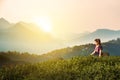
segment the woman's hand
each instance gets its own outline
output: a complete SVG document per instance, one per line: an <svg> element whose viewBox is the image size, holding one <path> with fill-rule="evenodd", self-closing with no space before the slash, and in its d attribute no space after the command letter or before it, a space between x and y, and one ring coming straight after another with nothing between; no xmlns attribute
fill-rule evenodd
<svg viewBox="0 0 120 80"><path fill-rule="evenodd" d="M101 58L101 55L99 55L99 58Z"/></svg>
<svg viewBox="0 0 120 80"><path fill-rule="evenodd" d="M93 55L93 53L89 54L92 55Z"/></svg>

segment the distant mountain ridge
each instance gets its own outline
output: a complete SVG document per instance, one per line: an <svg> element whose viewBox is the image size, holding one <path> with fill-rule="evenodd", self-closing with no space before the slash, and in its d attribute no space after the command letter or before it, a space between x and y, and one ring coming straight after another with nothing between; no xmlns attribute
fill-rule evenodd
<svg viewBox="0 0 120 80"><path fill-rule="evenodd" d="M70 47L63 48L55 50L54 50L45 54L39 55L34 54L30 54L26 52L22 53L14 51L2 52L0 52L0 65L4 63L10 62L10 65L12 62L12 64L17 62L18 63L19 61L20 65L22 63L28 62L26 63L33 63L46 61L51 60L59 60L68 59L79 56L88 56L93 52L95 45L93 44L85 44L87 45L82 45ZM109 42L102 43L103 48L103 52L106 52L110 54L110 56L120 56L120 38L117 38L119 39L109 41Z"/></svg>
<svg viewBox="0 0 120 80"><path fill-rule="evenodd" d="M54 37L50 34L42 31L38 26L32 23L20 22L12 24L8 22L8 21L3 18L0 18L0 45L3 45L1 46L0 47L0 51L10 51L8 50L17 51L37 53L45 53L53 50L58 49L65 47L73 46L78 45L89 43L93 43L93 42L95 38L99 38L104 42L114 39L119 38L120 34L120 30L115 30L103 29L99 29L91 33L88 32L79 34L69 34L71 35L63 34L66 35L65 39L62 39Z"/></svg>
<svg viewBox="0 0 120 80"><path fill-rule="evenodd" d="M36 53L42 53L58 48L61 46L62 47L60 44L61 44L60 40L54 38L51 34L44 32L36 25L31 23L19 22L11 26L11 24L9 24L9 28L7 25L7 28L3 29L0 30L0 45L3 45L1 46L0 47L0 51L10 51L8 50L16 51L20 51L24 52L24 51ZM4 20L4 23L7 23L5 19L2 18L0 21L2 22L0 22L1 24Z"/></svg>
<svg viewBox="0 0 120 80"><path fill-rule="evenodd" d="M97 29L97 30L91 33L80 37L76 39L73 40L79 43L79 44L84 43L88 43L93 42L94 39L99 38L103 41L101 42L105 42L113 39L119 38L120 34L120 30L116 30L104 29Z"/></svg>
<svg viewBox="0 0 120 80"><path fill-rule="evenodd" d="M44 54L44 56L54 58L56 57L65 59L68 58L74 57L77 56L89 56L93 51L95 47L95 45L93 44L87 44L85 45L81 45L70 47L60 49L52 51L48 53ZM101 52L105 52L109 53L110 56L120 56L120 38L117 39L108 41L109 42L102 43L103 51Z"/></svg>
<svg viewBox="0 0 120 80"><path fill-rule="evenodd" d="M0 31L2 29L6 29L10 27L11 25L8 21L3 18L0 18Z"/></svg>

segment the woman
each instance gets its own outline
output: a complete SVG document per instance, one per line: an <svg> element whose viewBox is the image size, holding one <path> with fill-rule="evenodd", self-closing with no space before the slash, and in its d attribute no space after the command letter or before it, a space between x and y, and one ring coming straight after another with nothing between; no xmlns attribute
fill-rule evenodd
<svg viewBox="0 0 120 80"><path fill-rule="evenodd" d="M96 39L94 40L95 42L95 46L96 44L94 51L89 55L96 55L100 57L101 57L102 53L102 49L103 49L101 44L101 40L100 39Z"/></svg>

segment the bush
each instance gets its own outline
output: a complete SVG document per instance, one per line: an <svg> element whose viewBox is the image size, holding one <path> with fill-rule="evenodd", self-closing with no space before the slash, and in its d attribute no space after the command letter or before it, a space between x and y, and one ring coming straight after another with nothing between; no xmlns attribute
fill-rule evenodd
<svg viewBox="0 0 120 80"><path fill-rule="evenodd" d="M5 66L1 68L0 69L0 80L120 80L120 57L115 56L117 57L112 56L114 57L105 57L101 58L93 57L75 57L71 59L67 60L53 60L40 63L31 64L27 64L12 66Z"/></svg>

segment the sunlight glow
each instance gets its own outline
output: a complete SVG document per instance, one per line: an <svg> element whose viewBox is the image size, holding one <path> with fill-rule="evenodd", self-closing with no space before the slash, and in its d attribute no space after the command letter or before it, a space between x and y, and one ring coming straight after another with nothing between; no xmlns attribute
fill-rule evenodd
<svg viewBox="0 0 120 80"><path fill-rule="evenodd" d="M39 18L35 18L34 21L43 31L48 32L52 32L52 27L50 19L47 17L41 17Z"/></svg>

